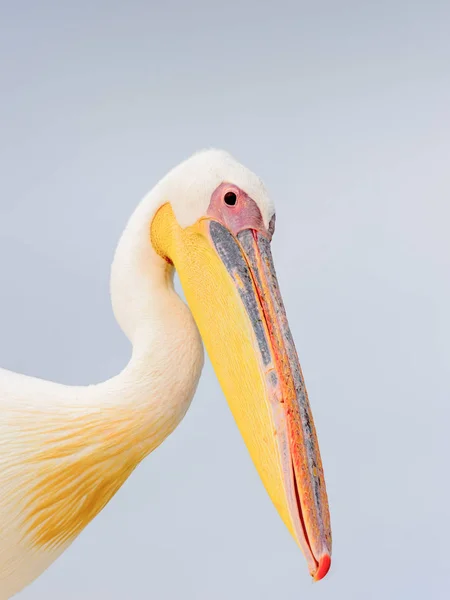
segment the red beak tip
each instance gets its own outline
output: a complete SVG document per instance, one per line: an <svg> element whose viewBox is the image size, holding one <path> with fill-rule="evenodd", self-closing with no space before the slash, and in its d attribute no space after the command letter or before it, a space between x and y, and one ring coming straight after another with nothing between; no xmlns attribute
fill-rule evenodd
<svg viewBox="0 0 450 600"><path fill-rule="evenodd" d="M319 560L319 562L317 570L315 574L314 575L314 581L318 581L324 578L327 574L330 568L331 564L331 559L330 555L326 554L324 554Z"/></svg>

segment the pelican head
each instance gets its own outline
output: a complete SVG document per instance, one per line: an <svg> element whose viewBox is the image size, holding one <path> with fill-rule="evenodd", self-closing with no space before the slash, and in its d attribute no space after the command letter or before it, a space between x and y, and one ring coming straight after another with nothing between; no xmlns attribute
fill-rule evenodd
<svg viewBox="0 0 450 600"><path fill-rule="evenodd" d="M330 566L331 546L331 531L326 489L316 433L302 373L280 293L270 247L275 228L275 212L273 203L260 179L225 152L210 149L195 155L169 173L142 203L132 218L118 251L130 257L133 237L140 233L141 244L137 248L134 240L135 261L142 275L150 262L161 271L161 282L171 280L171 275L176 268L187 301L221 386L252 459L269 494L284 522L304 553L311 574L317 581L325 576ZM122 270L119 290L115 289L113 268L113 303L117 317L126 331L132 336L133 324L130 302L136 305L143 301L136 281L128 281Z"/></svg>

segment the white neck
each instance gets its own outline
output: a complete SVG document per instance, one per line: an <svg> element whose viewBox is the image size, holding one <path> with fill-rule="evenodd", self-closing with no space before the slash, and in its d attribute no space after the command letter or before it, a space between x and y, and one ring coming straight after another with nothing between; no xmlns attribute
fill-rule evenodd
<svg viewBox="0 0 450 600"><path fill-rule="evenodd" d="M99 390L109 390L106 397L116 396L116 401L122 405L131 403L136 415L141 409L144 413L139 418L153 430L154 423L161 423L161 441L179 422L184 415L193 397L203 365L203 348L199 333L189 309L174 290L174 268L155 253L150 240L150 226L156 212L166 199L159 184L143 199L131 217L117 247L111 273L111 296L114 313L118 322L133 345L132 359L121 374L100 386Z"/></svg>
<svg viewBox="0 0 450 600"><path fill-rule="evenodd" d="M118 402L142 407L146 413L146 421L165 419L163 430L168 433L175 427L184 415L194 394L203 364L203 348L199 334L190 311L174 290L174 268L155 253L150 240L150 227L154 216L159 207L167 201L161 181L140 203L131 217L120 239L113 262L111 274L111 298L115 317L132 344L133 350L131 361L120 375L101 385L100 389L112 389L113 395L119 394Z"/></svg>
<svg viewBox="0 0 450 600"><path fill-rule="evenodd" d="M138 439L142 450L141 457L151 451L170 434L186 413L195 391L203 364L203 348L198 331L190 311L174 290L173 281L174 269L154 252L150 239L150 224L157 209L165 201L157 186L140 204L131 218L118 245L112 268L111 293L113 308L116 318L133 345L132 355L128 364L120 374L102 383L85 387L62 385L0 370L0 407L22 410L25 415L30 406L43 416L41 427L50 429L55 418L61 428L70 428L75 419L95 418L98 427L94 441L100 443L101 431L111 432L108 421L120 430L118 450L128 450ZM87 426L82 444L91 444ZM30 418L36 417L33 411ZM129 436L121 435L127 431Z"/></svg>

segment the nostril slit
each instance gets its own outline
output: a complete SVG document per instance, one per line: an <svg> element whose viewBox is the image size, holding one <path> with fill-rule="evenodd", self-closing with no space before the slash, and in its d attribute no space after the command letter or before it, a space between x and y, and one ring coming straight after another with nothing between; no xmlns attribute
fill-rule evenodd
<svg viewBox="0 0 450 600"><path fill-rule="evenodd" d="M233 192L227 192L224 197L224 199L225 203L229 206L233 206L235 205L237 201L237 197L235 193Z"/></svg>

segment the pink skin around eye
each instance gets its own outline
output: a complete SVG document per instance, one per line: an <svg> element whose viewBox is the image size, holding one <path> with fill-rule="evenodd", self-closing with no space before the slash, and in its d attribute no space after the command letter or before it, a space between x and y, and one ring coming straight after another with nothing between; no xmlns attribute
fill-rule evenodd
<svg viewBox="0 0 450 600"><path fill-rule="evenodd" d="M274 220L273 217L268 229L265 227L261 213L257 205L245 192L235 185L227 183L221 183L212 195L210 204L208 208L207 215L217 220L225 226L236 236L241 231L247 229L252 229L261 233L270 239L272 237ZM233 205L226 204L225 197L229 193L236 194L236 203Z"/></svg>

